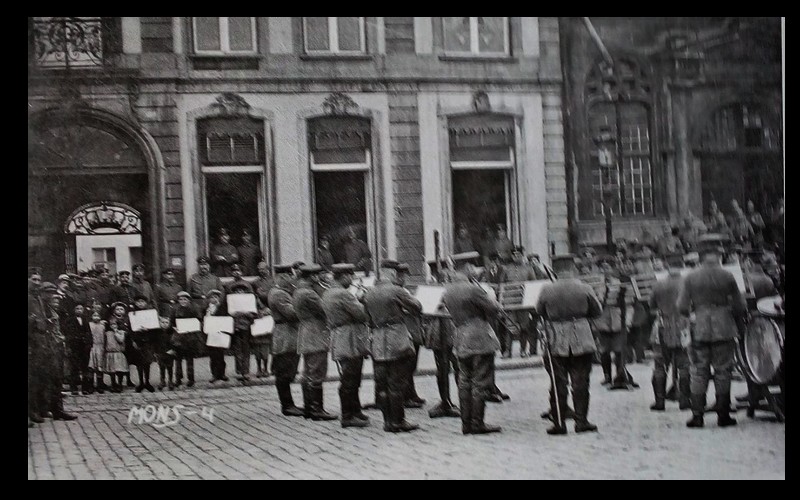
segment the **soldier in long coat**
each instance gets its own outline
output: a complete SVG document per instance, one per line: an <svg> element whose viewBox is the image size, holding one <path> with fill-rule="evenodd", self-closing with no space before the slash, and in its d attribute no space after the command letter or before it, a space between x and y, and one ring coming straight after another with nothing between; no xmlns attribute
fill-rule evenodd
<svg viewBox="0 0 800 500"><path fill-rule="evenodd" d="M135 264L132 269L133 273L133 277L131 283L136 289L138 293L142 294L148 300L148 304L154 307L157 306L155 298L154 290L150 282L145 279L145 268L143 264Z"/></svg>
<svg viewBox="0 0 800 500"><path fill-rule="evenodd" d="M162 281L156 287L155 293L159 316L166 317L170 317L177 306L177 294L182 291L182 287L175 281L175 276L174 271L170 268L165 268L162 272Z"/></svg>
<svg viewBox="0 0 800 500"><path fill-rule="evenodd" d="M682 333L689 327L688 320L680 314L677 305L677 301L682 279L678 268L669 267L667 279L654 284L649 302L650 310L656 314L656 323L652 331L651 341L654 357L654 368L652 380L655 401L650 409L654 411L665 411L667 376L667 370L671 364L677 374L678 380L678 397L680 409L686 409L690 407L690 384L689 361L686 347L682 341Z"/></svg>
<svg viewBox="0 0 800 500"><path fill-rule="evenodd" d="M198 310L203 310L207 305L206 301L208 294L211 290L225 291L221 279L210 271L210 262L207 257L202 256L197 259L199 271L191 276L188 285L188 292L190 293L193 303ZM225 300L223 295L222 300Z"/></svg>
<svg viewBox="0 0 800 500"><path fill-rule="evenodd" d="M305 410L304 417L314 420L333 420L339 417L325 411L323 399L323 383L327 372L330 341L330 332L326 324L326 316L322 304L321 294L324 290L319 281L319 275L322 271L322 267L317 264L300 266L301 279L293 296L293 305L299 321L297 344L297 352L303 357L304 367L302 386L305 404Z"/></svg>
<svg viewBox="0 0 800 500"><path fill-rule="evenodd" d="M279 398L283 415L290 416L303 416L304 410L295 406L291 390L291 384L296 377L299 361L299 355L297 351L298 319L292 300L292 294L294 290L293 273L293 265L276 265L274 269L275 273L275 286L268 292L268 305L275 323L272 342L273 368L275 375L275 383Z"/></svg>
<svg viewBox="0 0 800 500"><path fill-rule="evenodd" d="M225 277L230 276L230 266L235 263L239 262L238 250L230 242L230 236L226 228L219 229L219 241L211 249L210 255L214 273L216 276Z"/></svg>
<svg viewBox="0 0 800 500"><path fill-rule="evenodd" d="M463 434L482 434L500 432L501 428L485 424L484 419L486 402L494 391L494 353L500 349L500 343L491 325L494 318L499 314L501 307L480 285L469 281L475 276L471 265L466 265L462 272L456 275L453 282L446 285L442 301L449 312L456 328L455 343L455 353L459 361L459 400Z"/></svg>
<svg viewBox="0 0 800 500"><path fill-rule="evenodd" d="M359 396L359 390L361 383L364 357L369 354L369 334L368 323L369 319L363 306L348 289L352 283L355 265L345 263L332 265L335 282L322 296L322 306L325 313L327 326L331 336L331 358L340 365L341 374L339 392L342 411L341 422L342 427L364 427L368 425L368 417L362 414Z"/></svg>
<svg viewBox="0 0 800 500"><path fill-rule="evenodd" d="M545 322L545 332L553 366L555 401L551 401L551 407L557 402L558 414L554 421L554 426L546 431L552 435L566 434L567 397L568 385L572 388L574 411L575 433L596 431L597 427L588 421L589 397L589 385L593 354L596 348L589 320L599 317L602 312L602 307L591 286L576 279L577 271L573 259L564 261L572 265L559 271L559 280L543 286L536 307L537 312Z"/></svg>
<svg viewBox="0 0 800 500"><path fill-rule="evenodd" d="M736 421L730 417L730 385L735 353L735 340L738 334L737 320L746 315L746 303L732 274L721 268L722 249L712 245L701 250L703 254L703 266L684 277L678 299L678 308L685 316L693 312L695 316L690 349L691 373L691 403L693 416L686 426L694 428L702 427L706 393L712 365L714 369L714 382L717 401L718 425L722 427L735 425Z"/></svg>
<svg viewBox="0 0 800 500"><path fill-rule="evenodd" d="M39 348L35 368L41 372L41 383L38 395L38 408L43 415L46 411L50 411L54 420L75 420L77 417L64 411L62 392L64 369L64 362L66 353L65 339L61 331L61 322L59 315L61 295L57 292L57 288L52 283L44 283L42 287L42 297L44 301L42 310L44 321L44 329L38 331L38 342Z"/></svg>
<svg viewBox="0 0 800 500"><path fill-rule="evenodd" d="M384 268L381 279L376 282L374 287L368 290L363 297L363 302L372 324L371 354L375 371L376 403L383 413L384 421L384 432L407 432L415 430L420 426L406 422L404 407L409 364L406 359L414 353L413 339L404 321L405 313L418 314L422 311L421 303L396 283L396 263L388 268Z"/></svg>

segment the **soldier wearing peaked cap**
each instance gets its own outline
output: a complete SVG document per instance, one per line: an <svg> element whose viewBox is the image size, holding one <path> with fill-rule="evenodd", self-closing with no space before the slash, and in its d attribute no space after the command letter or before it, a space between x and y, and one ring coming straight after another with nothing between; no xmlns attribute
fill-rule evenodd
<svg viewBox="0 0 800 500"><path fill-rule="evenodd" d="M137 264L132 267L133 273L133 277L131 283L132 285L137 291L145 296L149 305L155 307L156 305L154 290L150 282L145 279L145 266L142 264Z"/></svg>
<svg viewBox="0 0 800 500"><path fill-rule="evenodd" d="M713 241L701 248L703 265L683 278L677 302L681 314L688 315L693 312L696 318L692 333L691 348L689 352L691 363L691 404L693 416L686 426L693 428L704 427L703 419L706 393L712 364L714 369L714 380L717 403L718 423L720 427L735 425L736 421L730 417L730 384L735 352L735 340L738 334L737 319L743 318L747 313L745 301L732 274L721 267L722 248Z"/></svg>
<svg viewBox="0 0 800 500"><path fill-rule="evenodd" d="M230 266L235 263L239 263L239 256L238 251L230 242L230 236L226 228L221 228L218 234L219 242L212 247L210 260L213 267L215 276L226 277L231 276L230 271Z"/></svg>
<svg viewBox="0 0 800 500"><path fill-rule="evenodd" d="M415 386L414 375L417 369L420 348L424 342L423 335L422 319L421 315L406 311L404 317L404 321L411 335L415 350L415 354L407 358L408 365L406 371L408 378L406 386L406 396L404 404L406 408L419 408L423 407L426 401L418 395ZM405 288L406 281L410 273L410 266L405 263L399 263L395 266L396 278L396 284ZM475 251L475 257L477 260L478 255Z"/></svg>
<svg viewBox="0 0 800 500"><path fill-rule="evenodd" d="M331 265L335 283L322 294L322 304L331 338L331 357L340 365L341 377L339 392L342 411L341 422L342 427L364 427L368 425L368 418L362 413L359 395L364 357L369 353L369 331L368 324L369 318L364 307L348 290L353 281L354 265L345 263Z"/></svg>
<svg viewBox="0 0 800 500"><path fill-rule="evenodd" d="M170 317L177 303L177 294L182 291L181 287L175 280L174 270L170 268L165 268L162 272L162 281L156 287L155 294L159 315L165 317Z"/></svg>
<svg viewBox="0 0 800 500"><path fill-rule="evenodd" d="M321 295L324 290L319 281L319 275L322 271L322 267L317 264L308 264L300 267L301 279L298 283L292 302L299 321L297 344L297 353L303 356L304 367L302 388L305 402L305 410L304 417L313 420L333 420L339 417L325 411L323 399L323 384L328 364L328 352L330 344L330 332L326 323L327 318L322 305Z"/></svg>
<svg viewBox="0 0 800 500"><path fill-rule="evenodd" d="M407 432L415 430L420 427L406 421L404 407L409 364L406 359L415 353L412 338L404 320L404 315L408 313L417 314L421 312L421 303L398 284L396 273L397 263L387 262L390 267L383 266L382 277L364 295L363 302L373 324L371 347L371 351L375 372L376 405L381 409L384 419L384 432Z"/></svg>
<svg viewBox="0 0 800 500"><path fill-rule="evenodd" d="M602 313L602 307L592 288L576 279L577 271L572 255L561 259L553 258L553 267L559 276L558 280L543 286L536 307L537 313L543 318L547 363L551 376L552 389L550 398L552 419L555 425L546 432L553 435L566 434L567 403L568 385L572 386L575 426L575 432L597 431L597 427L588 421L589 397L589 381L595 345L589 321Z"/></svg>
<svg viewBox="0 0 800 500"><path fill-rule="evenodd" d="M37 344L36 368L40 373L38 379L36 408L41 416L47 411L51 411L53 420L73 420L77 417L64 411L63 400L61 392L63 384L65 351L65 339L61 329L61 320L59 315L61 296L56 286L50 283L43 283L41 287L42 307L39 311L41 322L37 322Z"/></svg>
<svg viewBox="0 0 800 500"><path fill-rule="evenodd" d="M268 305L272 314L275 324L272 343L273 365L276 389L278 393L283 415L290 416L303 416L304 410L295 406L291 390L291 384L296 377L299 361L299 355L297 351L298 319L292 300L292 294L295 288L293 277L294 265L275 265L275 284L268 294Z"/></svg>
<svg viewBox="0 0 800 500"><path fill-rule="evenodd" d="M211 266L209 258L202 256L197 259L198 265L198 272L191 276L187 287L195 306L200 310L204 309L206 305L206 301L208 292L213 289L224 290L221 279L216 275L211 273Z"/></svg>

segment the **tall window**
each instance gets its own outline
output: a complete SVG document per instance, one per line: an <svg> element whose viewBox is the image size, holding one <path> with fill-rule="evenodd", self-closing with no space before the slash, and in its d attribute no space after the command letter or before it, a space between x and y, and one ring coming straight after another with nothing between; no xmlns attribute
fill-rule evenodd
<svg viewBox="0 0 800 500"><path fill-rule="evenodd" d="M443 29L443 46L446 53L460 54L505 55L509 53L509 34L507 17L442 17Z"/></svg>
<svg viewBox="0 0 800 500"><path fill-rule="evenodd" d="M266 225L265 166L265 147L262 121L246 118L213 118L198 122L198 136L205 205L207 243L209 247L213 246L220 229L225 228L231 237L231 243L236 246L240 245L242 232L248 230L254 243L263 243Z"/></svg>
<svg viewBox="0 0 800 500"><path fill-rule="evenodd" d="M513 117L488 113L476 113L448 118L448 124L452 195L452 213L453 233L457 233L458 228L466 227L477 248L489 230L495 234L498 226L503 226L512 240L515 233L515 214L513 208L516 204L515 161L515 129Z"/></svg>
<svg viewBox="0 0 800 500"><path fill-rule="evenodd" d="M653 177L649 105L650 88L643 72L633 62L618 60L613 70L598 65L591 74L587 84L588 118L589 133L587 138L591 171L591 209L594 216L605 216L605 210L610 209L614 216L652 215L654 211Z"/></svg>
<svg viewBox="0 0 800 500"><path fill-rule="evenodd" d="M366 52L365 33L365 17L303 17L304 24L303 28L305 48L306 53L320 53L347 54L362 53Z"/></svg>
<svg viewBox="0 0 800 500"><path fill-rule="evenodd" d="M316 245L322 237L329 241L331 254L335 262L347 262L346 250L347 236L351 229L357 238L370 245L369 221L372 217L370 204L373 194L371 183L371 124L369 119L358 117L320 117L309 120L309 138L310 166L312 177L314 226Z"/></svg>
<svg viewBox="0 0 800 500"><path fill-rule="evenodd" d="M193 17L194 50L196 54L205 55L251 54L256 52L256 17Z"/></svg>

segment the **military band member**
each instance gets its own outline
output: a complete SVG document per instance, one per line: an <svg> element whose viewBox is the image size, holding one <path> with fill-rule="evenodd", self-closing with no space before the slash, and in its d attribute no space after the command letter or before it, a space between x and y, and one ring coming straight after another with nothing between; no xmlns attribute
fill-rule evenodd
<svg viewBox="0 0 800 500"><path fill-rule="evenodd" d="M155 292L159 315L166 317L171 317L173 310L177 305L177 294L182 291L181 287L175 280L175 276L174 271L170 268L165 268L162 272L162 281L156 287Z"/></svg>
<svg viewBox="0 0 800 500"><path fill-rule="evenodd" d="M298 318L292 302L292 294L294 290L293 265L276 265L274 269L275 273L275 285L268 294L268 304L275 323L272 342L273 368L275 375L275 383L281 406L282 414L286 416L304 416L304 409L295 407L291 390L291 384L296 377L299 361L299 356L297 352Z"/></svg>
<svg viewBox="0 0 800 500"><path fill-rule="evenodd" d="M331 265L335 281L322 295L322 304L331 338L331 358L339 364L341 373L339 392L342 411L341 422L342 427L364 427L368 425L368 417L362 414L359 396L364 358L369 352L369 332L368 323L369 319L363 306L348 290L352 283L355 265L345 263Z"/></svg>
<svg viewBox="0 0 800 500"><path fill-rule="evenodd" d="M655 401L650 409L654 411L664 411L667 394L667 370L671 364L677 375L677 394L679 401L680 409L688 409L690 405L690 384L689 361L686 349L682 342L682 332L689 327L688 320L680 314L677 304L681 283L681 277L679 268L669 266L667 279L654 284L649 304L650 308L656 315L656 325L653 329L651 341L654 357L654 369L652 380Z"/></svg>
<svg viewBox="0 0 800 500"><path fill-rule="evenodd" d="M512 318L519 326L520 357L526 358L531 354L536 354L537 350L536 339L535 323L532 319L529 311L516 311L510 314ZM512 262L505 267L507 282L520 282L536 280L537 276L535 272L528 263L524 254L524 247L520 246L515 246L512 255ZM508 346L508 357L511 358L511 344L509 341Z"/></svg>
<svg viewBox="0 0 800 500"><path fill-rule="evenodd" d="M338 417L325 411L323 399L323 383L327 373L328 361L328 352L330 344L330 333L326 324L326 317L322 304L321 294L324 290L319 281L319 275L322 271L322 267L317 264L300 266L301 277L293 297L293 304L299 323L297 342L297 352L303 357L304 367L302 388L304 397L305 418L315 420L334 420Z"/></svg>
<svg viewBox="0 0 800 500"><path fill-rule="evenodd" d="M188 290L192 298L194 305L200 310L205 309L207 296L210 290L224 290L221 279L216 275L211 273L210 261L208 257L202 256L197 259L198 267L198 272L192 275L189 281Z"/></svg>
<svg viewBox="0 0 800 500"><path fill-rule="evenodd" d="M446 285L442 301L449 312L456 328L455 352L459 362L459 390L460 412L463 434L482 434L500 432L502 428L485 424L484 420L486 403L494 389L494 353L499 350L500 344L490 322L502 311L498 302L490 297L480 285L469 280L476 278L473 266L466 264L461 274L457 274L454 281Z"/></svg>
<svg viewBox="0 0 800 500"><path fill-rule="evenodd" d="M504 266L500 263L500 255L493 251L488 257L486 269L482 277L482 281L497 285L508 282L508 276ZM502 358L511 358L512 354L512 337L511 332L504 323L498 320L494 320L492 325L500 342Z"/></svg>
<svg viewBox="0 0 800 500"><path fill-rule="evenodd" d="M589 397L589 383L595 344L589 321L600 316L602 312L602 307L592 288L576 279L577 271L573 257L569 257L561 260L565 266L558 271L559 279L543 286L535 309L545 322L545 333L553 368L554 388L557 411L551 412L558 417L553 419L555 425L546 431L552 435L566 434L567 400L568 384L572 388L574 411L575 433L596 431L597 427L588 421Z"/></svg>
<svg viewBox="0 0 800 500"><path fill-rule="evenodd" d="M406 311L404 318L407 327L412 337L415 351L415 355L407 357L409 365L407 368L408 379L406 389L406 396L404 404L405 408L422 408L426 401L418 395L415 386L414 375L417 369L419 356L419 350L423 343L422 319L420 315ZM410 267L405 263L398 263L396 267L396 284L405 288L406 281L410 273Z"/></svg>
<svg viewBox="0 0 800 500"><path fill-rule="evenodd" d="M133 277L131 283L139 293L146 297L149 305L156 308L156 303L154 290L150 282L145 279L145 266L142 264L135 264L132 269L133 271Z"/></svg>
<svg viewBox="0 0 800 500"><path fill-rule="evenodd" d="M375 286L367 291L362 300L373 325L371 345L371 354L375 371L376 403L383 413L384 421L384 432L407 432L419 429L418 425L409 423L405 419L404 404L409 365L405 360L414 353L413 341L404 321L405 311L412 314L419 314L422 309L421 303L401 287L395 284L396 262L392 262L389 268L384 268L381 279L375 282Z"/></svg>
<svg viewBox="0 0 800 500"><path fill-rule="evenodd" d="M42 413L49 410L52 415L53 420L75 420L77 417L64 411L62 393L65 352L65 340L60 328L61 322L59 315L61 296L58 292L57 287L51 283L44 283L42 287L43 311L44 329L38 331L39 355L34 368L41 372L41 384L39 388L39 396L38 407Z"/></svg>
<svg viewBox="0 0 800 500"><path fill-rule="evenodd" d="M230 243L230 236L226 228L221 228L218 234L219 242L212 247L210 254L211 256L210 260L213 265L213 270L215 275L221 277L226 277L230 276L230 266L235 263L239 263L239 257L237 249Z"/></svg>
<svg viewBox="0 0 800 500"><path fill-rule="evenodd" d="M612 266L613 259L606 258L601 264L605 279L604 294L601 300L602 306L601 315L592 322L597 335L598 345L600 352L601 365L604 373L604 380L603 385L612 385L612 387L623 387L627 384L625 363L624 359L625 339L623 329L625 327L624 322L623 310L625 306L624 299L624 289L616 271ZM612 353L616 372L612 383Z"/></svg>
<svg viewBox="0 0 800 500"><path fill-rule="evenodd" d="M689 354L691 362L691 402L693 418L687 422L687 427L696 428L702 427L706 393L712 365L714 370L714 383L717 402L718 426L723 427L736 425L736 420L730 417L730 384L735 352L735 342L738 332L736 320L746 315L746 304L733 275L721 267L722 249L712 244L702 249L703 263L701 267L684 277L678 297L678 308L683 315L696 314Z"/></svg>

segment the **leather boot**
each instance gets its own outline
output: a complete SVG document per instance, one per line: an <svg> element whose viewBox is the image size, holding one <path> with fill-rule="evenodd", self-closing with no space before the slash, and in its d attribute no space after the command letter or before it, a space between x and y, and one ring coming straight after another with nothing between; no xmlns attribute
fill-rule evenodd
<svg viewBox="0 0 800 500"><path fill-rule="evenodd" d="M32 422L39 424L43 423L44 419L37 413L32 413L29 418Z"/></svg>
<svg viewBox="0 0 800 500"><path fill-rule="evenodd" d="M699 395L693 394L691 395L692 417L686 424L688 428L702 428L704 425L703 417L705 408L705 395L703 394Z"/></svg>
<svg viewBox="0 0 800 500"><path fill-rule="evenodd" d="M429 411L429 417L432 418L456 417L460 417L460 413L457 408L453 407L449 402L442 401L437 405Z"/></svg>
<svg viewBox="0 0 800 500"><path fill-rule="evenodd" d="M309 386L305 383L301 384L303 396L304 403L303 414L304 419L310 419L313 408L312 398L311 394L311 390Z"/></svg>
<svg viewBox="0 0 800 500"><path fill-rule="evenodd" d="M604 353L600 355L600 362L601 366L604 376L604 380L600 385L610 385L612 382L612 373L611 368L612 364L611 355L610 353Z"/></svg>
<svg viewBox="0 0 800 500"><path fill-rule="evenodd" d="M362 408L359 396L358 388L351 393L351 403L354 413L354 417L360 420L365 421L369 421L369 417L368 417L362 412Z"/></svg>
<svg viewBox="0 0 800 500"><path fill-rule="evenodd" d="M678 391L679 409L683 410L691 408L691 401L690 380L688 376L679 378L679 389Z"/></svg>
<svg viewBox="0 0 800 500"><path fill-rule="evenodd" d="M323 399L323 387L311 389L313 409L310 415L312 420L317 421L325 421L336 420L339 418L337 415L328 413L324 410Z"/></svg>
<svg viewBox="0 0 800 500"><path fill-rule="evenodd" d="M501 428L498 426L487 425L484 421L486 401L482 397L472 398L471 427L471 434L482 434L497 433L501 432Z"/></svg>
<svg viewBox="0 0 800 500"><path fill-rule="evenodd" d="M297 408L294 403L289 384L280 383L280 385L276 384L283 415L288 416L304 416L304 412L302 408Z"/></svg>
<svg viewBox="0 0 800 500"><path fill-rule="evenodd" d="M381 410L383 418L384 424L384 431L390 432L393 430L394 426L392 422L391 417L389 406L389 402L388 393L384 392L376 393L376 400L375 405Z"/></svg>
<svg viewBox="0 0 800 500"><path fill-rule="evenodd" d="M665 411L665 402L666 384L666 380L658 378L654 376L652 380L652 384L655 400L654 404L650 406L651 411Z"/></svg>
<svg viewBox="0 0 800 500"><path fill-rule="evenodd" d="M723 393L718 395L717 399L718 403L718 408L717 410L718 418L717 422L719 427L737 426L737 421L730 417L730 393Z"/></svg>
<svg viewBox="0 0 800 500"><path fill-rule="evenodd" d="M465 394L460 392L460 413L462 424L462 434L472 434L472 399L471 394Z"/></svg>

